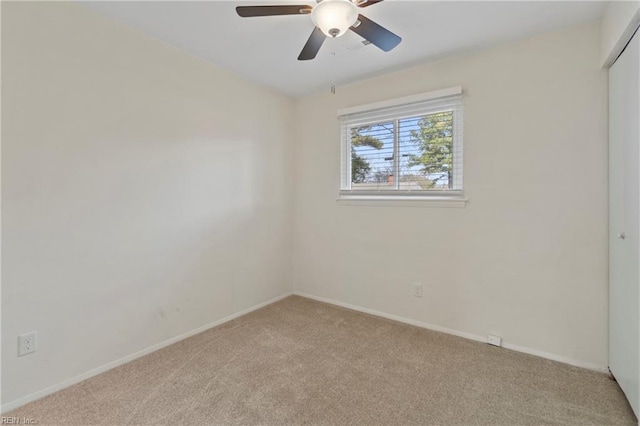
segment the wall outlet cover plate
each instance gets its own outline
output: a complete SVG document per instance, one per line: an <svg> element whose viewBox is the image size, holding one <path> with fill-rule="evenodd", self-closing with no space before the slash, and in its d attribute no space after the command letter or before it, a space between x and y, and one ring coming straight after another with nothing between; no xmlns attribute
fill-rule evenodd
<svg viewBox="0 0 640 426"><path fill-rule="evenodd" d="M488 335L487 342L489 344L494 346L501 347L502 341L501 337L493 335Z"/></svg>
<svg viewBox="0 0 640 426"><path fill-rule="evenodd" d="M36 351L36 338L37 334L34 330L33 332L28 333L18 336L18 356L23 356L32 353Z"/></svg>

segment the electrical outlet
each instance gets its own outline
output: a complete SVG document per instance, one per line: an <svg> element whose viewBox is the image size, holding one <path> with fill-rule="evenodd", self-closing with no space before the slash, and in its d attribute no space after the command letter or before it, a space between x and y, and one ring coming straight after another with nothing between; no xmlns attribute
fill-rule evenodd
<svg viewBox="0 0 640 426"><path fill-rule="evenodd" d="M489 344L494 346L501 347L501 337L493 335L488 335L487 342Z"/></svg>
<svg viewBox="0 0 640 426"><path fill-rule="evenodd" d="M36 338L37 334L34 330L33 332L28 333L18 336L18 356L23 356L32 353L36 351Z"/></svg>
<svg viewBox="0 0 640 426"><path fill-rule="evenodd" d="M423 295L423 288L422 284L418 283L414 283L413 286L414 286L413 291L413 295L416 297L422 297Z"/></svg>

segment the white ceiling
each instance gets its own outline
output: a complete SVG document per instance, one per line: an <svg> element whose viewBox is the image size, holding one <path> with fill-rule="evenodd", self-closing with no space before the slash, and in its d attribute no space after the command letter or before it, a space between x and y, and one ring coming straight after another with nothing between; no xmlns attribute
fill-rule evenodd
<svg viewBox="0 0 640 426"><path fill-rule="evenodd" d="M313 1L242 1L140 1L86 2L89 7L165 42L292 96L299 96L321 90L329 90L332 83L342 84L453 55L469 52L600 18L606 2L584 1L543 1L481 2L387 0L361 10L363 14L401 36L404 40L396 49L385 54L373 45L363 46L360 37L351 32L341 38L327 40L314 61L298 61L297 57L314 27L309 15L250 18L238 18L234 9L236 5L291 4L314 4Z"/></svg>

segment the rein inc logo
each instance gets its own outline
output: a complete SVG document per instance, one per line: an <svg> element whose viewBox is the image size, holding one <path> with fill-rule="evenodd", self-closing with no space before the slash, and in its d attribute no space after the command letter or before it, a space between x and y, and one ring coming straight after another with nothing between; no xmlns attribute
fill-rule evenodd
<svg viewBox="0 0 640 426"><path fill-rule="evenodd" d="M34 425L38 423L33 419L25 417L17 417L4 416L0 417L0 424L3 425Z"/></svg>

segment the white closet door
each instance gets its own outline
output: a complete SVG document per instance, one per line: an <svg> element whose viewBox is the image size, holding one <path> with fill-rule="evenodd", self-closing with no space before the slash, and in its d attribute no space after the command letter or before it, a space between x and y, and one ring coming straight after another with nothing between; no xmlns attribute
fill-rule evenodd
<svg viewBox="0 0 640 426"><path fill-rule="evenodd" d="M609 171L610 199L610 227L609 231L610 255L610 284L609 295L610 315L609 357L610 369L627 397L636 414L640 416L640 268L640 242L639 238L640 216L640 124L640 35L636 35L609 71L610 111Z"/></svg>

